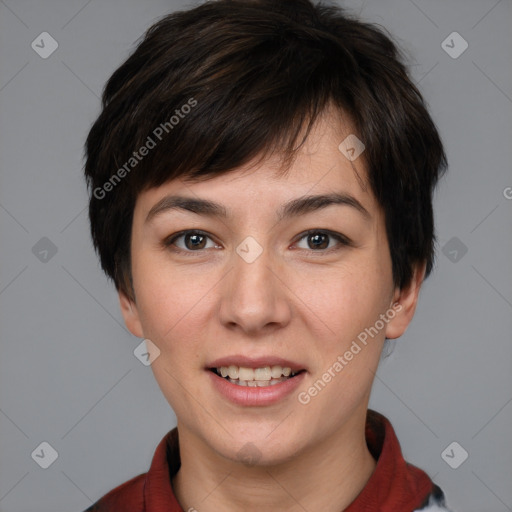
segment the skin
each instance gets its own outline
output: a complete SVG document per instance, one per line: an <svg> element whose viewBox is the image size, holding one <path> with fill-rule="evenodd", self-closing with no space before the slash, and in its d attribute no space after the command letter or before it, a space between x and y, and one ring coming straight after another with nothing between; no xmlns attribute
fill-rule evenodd
<svg viewBox="0 0 512 512"><path fill-rule="evenodd" d="M276 156L200 183L175 180L140 193L134 211L131 249L134 301L120 291L120 305L127 326L135 336L149 339L161 350L152 367L156 380L177 417L182 465L172 482L175 494L184 510L213 511L292 511L319 510L337 512L346 508L364 487L376 465L365 443L364 426L371 388L385 338L401 337L413 317L425 268L419 265L409 286L399 290L393 283L391 261L382 211L367 184L363 156L351 163L338 149L338 144L351 132L348 124L342 127L331 111L324 112L286 175L277 176L279 161ZM298 392L308 390L366 328L373 325L396 302L402 307L380 332L306 405L300 403L295 392L276 404L260 407L235 406L215 390L204 367L215 359L235 354L251 356L274 355L301 363L307 372ZM277 211L287 201L307 195L333 192L349 193L365 207L368 217L349 205L334 205L278 222ZM212 200L228 208L228 218L210 217L178 209L162 211L145 222L151 208L169 193ZM249 264L234 250L249 235L263 247L262 255ZM186 229L199 229L209 234L198 250L183 237L166 246L171 235ZM304 232L310 229L327 230L347 236L352 242L345 246L332 237L321 237L319 249ZM243 463L238 452L250 442L256 447L259 459L251 466Z"/></svg>

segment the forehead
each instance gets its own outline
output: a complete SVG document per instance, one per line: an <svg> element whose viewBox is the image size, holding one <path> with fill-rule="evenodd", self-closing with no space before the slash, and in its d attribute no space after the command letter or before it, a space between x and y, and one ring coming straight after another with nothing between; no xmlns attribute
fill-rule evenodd
<svg viewBox="0 0 512 512"><path fill-rule="evenodd" d="M177 195L207 199L226 206L223 210L226 215L239 214L249 209L255 214L267 210L277 211L281 205L299 197L326 194L342 194L363 205L366 210L370 211L378 208L368 183L364 151L353 159L354 151L360 152L362 146L356 146L359 140L348 122L340 122L340 118L334 113L328 111L320 116L289 166L283 167L282 157L277 153L261 161L258 158L238 168L211 178L199 180L179 178L169 181L158 187L151 188L141 193L137 199L135 214L147 216L159 201L170 195Z"/></svg>

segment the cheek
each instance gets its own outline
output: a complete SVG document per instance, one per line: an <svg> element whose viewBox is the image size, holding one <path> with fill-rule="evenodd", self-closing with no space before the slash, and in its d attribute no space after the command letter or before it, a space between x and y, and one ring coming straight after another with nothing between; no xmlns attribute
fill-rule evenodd
<svg viewBox="0 0 512 512"><path fill-rule="evenodd" d="M197 332L204 322L205 310L209 304L209 297L212 285L211 280L198 278L197 273L192 272L184 266L180 268L165 264L165 257L153 258L149 255L144 258L140 258L133 263L134 285L137 292L137 302L141 321L146 337L162 344L161 350L171 351L179 345L181 351L186 347L193 348L198 339Z"/></svg>
<svg viewBox="0 0 512 512"><path fill-rule="evenodd" d="M374 374L378 365L386 330L373 328L380 317L387 310L389 290L384 284L376 267L367 266L360 270L347 268L320 281L309 289L308 293L310 310L303 308L311 325L316 325L315 329L309 328L316 335L310 338L310 352L313 357L311 379L302 391L304 400L311 400L311 411L315 410L318 417L330 417L334 420L331 426L344 418L363 401L365 396L370 392ZM329 424L317 428L329 430Z"/></svg>
<svg viewBox="0 0 512 512"><path fill-rule="evenodd" d="M345 344L353 339L366 327L372 325L386 309L389 304L388 300L392 287L386 277L385 269L380 269L378 264L371 260L351 265L348 264L312 278L311 274L302 276L302 283L300 287L300 296L305 298L302 310L309 319L310 325L317 325L317 333L323 332L325 337L332 339L335 344L341 343Z"/></svg>
<svg viewBox="0 0 512 512"><path fill-rule="evenodd" d="M137 294L138 308L145 337L153 341L160 351L159 357L152 363L151 367L157 383L170 405L180 418L195 413L189 402L189 396L199 396L199 391L193 382L186 380L191 368L198 368L201 364L201 344L208 336L208 312L211 307L211 282L202 280L182 269L171 270L170 266L152 264L149 258L144 265L140 265L134 273L134 283ZM139 282L135 281L136 275L140 277Z"/></svg>

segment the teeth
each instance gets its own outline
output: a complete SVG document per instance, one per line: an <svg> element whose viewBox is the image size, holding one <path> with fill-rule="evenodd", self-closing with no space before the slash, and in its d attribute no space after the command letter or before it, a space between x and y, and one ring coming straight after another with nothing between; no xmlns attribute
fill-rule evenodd
<svg viewBox="0 0 512 512"><path fill-rule="evenodd" d="M254 380L254 370L250 368L240 367L239 368L239 380L252 381Z"/></svg>
<svg viewBox="0 0 512 512"><path fill-rule="evenodd" d="M278 365L272 366L267 366L255 369L244 367L239 367L231 364L229 367L223 366L219 368L216 368L216 372L221 376L225 378L228 377L230 381L253 387L271 384L275 381L274 384L283 380L282 377L287 377L295 375L289 367L282 367Z"/></svg>
<svg viewBox="0 0 512 512"><path fill-rule="evenodd" d="M287 380L286 376L278 379L271 379L270 381L258 380L249 381L241 380L236 380L228 378L231 383L241 386L256 387L265 387L269 385L271 386Z"/></svg>
<svg viewBox="0 0 512 512"><path fill-rule="evenodd" d="M272 378L277 379L275 378L280 378L283 373L283 368L280 366L273 366L271 369L271 374Z"/></svg>
<svg viewBox="0 0 512 512"><path fill-rule="evenodd" d="M239 377L239 369L237 366L231 365L230 365L228 369L228 374L230 379L238 379Z"/></svg>
<svg viewBox="0 0 512 512"><path fill-rule="evenodd" d="M254 379L257 381L269 381L271 378L271 366L267 366L262 368L258 368L254 370Z"/></svg>

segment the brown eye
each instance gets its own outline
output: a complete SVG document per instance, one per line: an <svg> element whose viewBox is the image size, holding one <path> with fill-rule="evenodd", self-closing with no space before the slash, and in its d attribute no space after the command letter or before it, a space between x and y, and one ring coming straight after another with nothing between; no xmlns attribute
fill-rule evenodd
<svg viewBox="0 0 512 512"><path fill-rule="evenodd" d="M184 243L187 248L192 250L197 249L204 249L205 245L207 239L208 238L200 234L188 234L184 236Z"/></svg>
<svg viewBox="0 0 512 512"><path fill-rule="evenodd" d="M210 248L218 248L219 246L215 244L207 234L197 230L187 230L173 235L164 242L166 247L171 247L178 252L199 252L202 250Z"/></svg>
<svg viewBox="0 0 512 512"><path fill-rule="evenodd" d="M329 235L322 233L316 233L314 234L308 235L307 239L309 247L313 249L326 249L329 245Z"/></svg>
<svg viewBox="0 0 512 512"><path fill-rule="evenodd" d="M298 245L300 249L308 249L319 252L351 245L350 240L342 234L323 230L311 230L300 236L299 242L306 241L306 247ZM334 239L336 243L331 243Z"/></svg>

